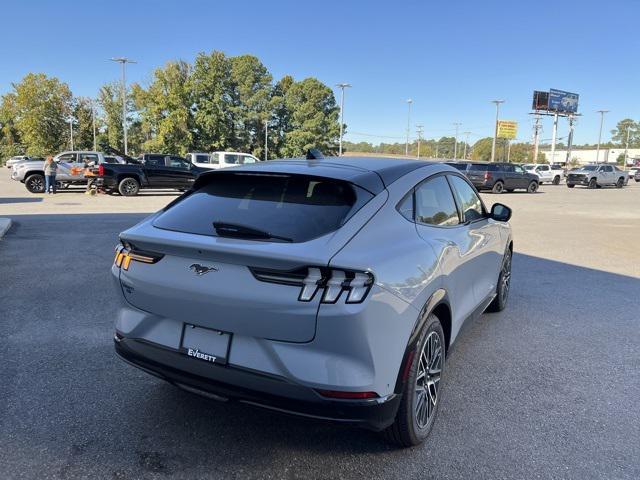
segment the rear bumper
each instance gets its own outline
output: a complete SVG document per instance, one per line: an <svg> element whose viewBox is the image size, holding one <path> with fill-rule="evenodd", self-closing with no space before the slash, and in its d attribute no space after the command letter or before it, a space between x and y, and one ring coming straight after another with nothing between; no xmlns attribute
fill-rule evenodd
<svg viewBox="0 0 640 480"><path fill-rule="evenodd" d="M108 178L102 177L97 177L95 181L95 185L98 187L107 188L113 188L117 185L115 179Z"/></svg>
<svg viewBox="0 0 640 480"><path fill-rule="evenodd" d="M392 394L384 398L361 400L329 400L322 397L312 388L293 383L287 379L229 365L215 365L188 357L178 351L149 342L128 338L116 333L115 342L116 353L127 362L147 372L188 391L219 400L235 400L244 403L294 415L354 425L377 431L382 430L393 423L402 395Z"/></svg>

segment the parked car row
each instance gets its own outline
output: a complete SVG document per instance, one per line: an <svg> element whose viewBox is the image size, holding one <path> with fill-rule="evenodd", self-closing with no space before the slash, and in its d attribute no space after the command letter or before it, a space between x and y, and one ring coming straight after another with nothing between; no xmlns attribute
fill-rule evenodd
<svg viewBox="0 0 640 480"><path fill-rule="evenodd" d="M54 160L58 166L56 181L59 188L66 188L71 185L87 185L86 169L91 167L93 176L97 177L95 185L110 193L117 193L128 196L135 195L143 188L164 188L187 190L200 173L209 170L254 163L262 161L253 155L237 152L189 153L186 158L175 155L145 153L134 159L125 155L106 155L102 152L92 151L66 151L55 156ZM24 183L27 190L33 193L43 193L45 189L44 166L44 159L21 156L11 158L11 179Z"/></svg>
<svg viewBox="0 0 640 480"><path fill-rule="evenodd" d="M529 193L535 193L538 189L540 183L540 177L535 173L531 173L524 169L522 165L511 163L498 162L494 163L484 162L447 162L447 164L456 168L465 174L467 177L479 191L488 190L494 193L499 194L505 192L512 192L518 189L526 190Z"/></svg>

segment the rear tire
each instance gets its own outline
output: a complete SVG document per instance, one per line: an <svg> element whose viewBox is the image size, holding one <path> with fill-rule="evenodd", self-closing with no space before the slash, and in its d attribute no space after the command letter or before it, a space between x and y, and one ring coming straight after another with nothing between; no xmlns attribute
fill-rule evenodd
<svg viewBox="0 0 640 480"><path fill-rule="evenodd" d="M391 442L403 447L415 446L423 442L428 436L434 424L440 402L442 378L445 370L445 337L440 321L436 315L430 313L416 346L407 380L404 385L400 405L393 424L384 431L385 437Z"/></svg>
<svg viewBox="0 0 640 480"><path fill-rule="evenodd" d="M26 178L25 182L25 186L30 193L45 193L45 179L43 175L39 174L32 174Z"/></svg>
<svg viewBox="0 0 640 480"><path fill-rule="evenodd" d="M486 309L487 312L501 312L506 306L508 298L510 287L512 256L511 249L508 249L503 259L496 289L496 296Z"/></svg>
<svg viewBox="0 0 640 480"><path fill-rule="evenodd" d="M536 193L538 189L538 182L534 181L531 181L528 186L527 188L527 192L530 193Z"/></svg>
<svg viewBox="0 0 640 480"><path fill-rule="evenodd" d="M119 193L123 196L134 196L138 194L140 187L139 182L134 178L130 177L126 177L119 182L118 189Z"/></svg>
<svg viewBox="0 0 640 480"><path fill-rule="evenodd" d="M558 175L554 177L553 182L554 185L559 185L560 183L560 175L559 177Z"/></svg>
<svg viewBox="0 0 640 480"><path fill-rule="evenodd" d="M492 188L492 193L496 194L500 194L503 193L504 189L504 184L503 182L499 180L500 181L496 181Z"/></svg>
<svg viewBox="0 0 640 480"><path fill-rule="evenodd" d="M573 184L567 184L567 187L569 188L573 188L576 186Z"/></svg>

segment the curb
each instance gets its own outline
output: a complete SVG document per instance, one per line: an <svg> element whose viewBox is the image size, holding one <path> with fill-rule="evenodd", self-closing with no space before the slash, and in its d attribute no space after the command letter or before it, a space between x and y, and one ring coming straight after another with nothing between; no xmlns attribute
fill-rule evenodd
<svg viewBox="0 0 640 480"><path fill-rule="evenodd" d="M12 224L12 220L8 218L0 218L0 238L1 240L4 235L10 228Z"/></svg>

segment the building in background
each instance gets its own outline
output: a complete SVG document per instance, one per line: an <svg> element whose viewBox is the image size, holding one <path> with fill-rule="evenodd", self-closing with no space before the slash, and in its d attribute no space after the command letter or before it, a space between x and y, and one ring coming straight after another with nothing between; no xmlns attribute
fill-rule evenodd
<svg viewBox="0 0 640 480"><path fill-rule="evenodd" d="M597 149L577 150L573 149L571 153L571 162L579 164L585 164L596 163L597 153ZM624 155L625 151L624 148L601 148L599 154L599 163L616 163L620 155ZM564 163L566 159L567 150L556 150L553 158L551 158L551 150L544 150L540 152L544 154L546 162L551 163ZM628 149L628 166L635 165L640 159L640 148Z"/></svg>

